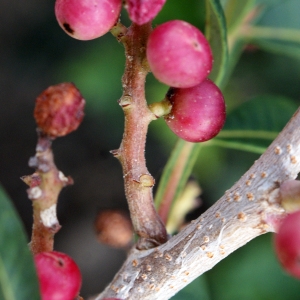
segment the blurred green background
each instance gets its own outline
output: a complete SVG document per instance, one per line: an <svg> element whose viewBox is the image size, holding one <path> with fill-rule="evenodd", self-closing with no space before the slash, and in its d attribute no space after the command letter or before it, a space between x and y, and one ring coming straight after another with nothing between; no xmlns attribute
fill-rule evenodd
<svg viewBox="0 0 300 300"><path fill-rule="evenodd" d="M93 223L98 210L109 208L127 209L123 188L122 172L119 163L108 151L119 147L123 130L123 114L117 102L121 95L121 77L125 63L123 47L109 34L97 40L85 42L75 40L66 35L57 24L54 14L54 1L27 0L26 2L14 0L8 1L0 0L0 181L16 206L29 236L32 222L31 204L27 197L25 184L18 178L33 172L27 165L29 157L34 155L36 139L33 111L35 98L48 86L61 82L73 81L81 91L87 102L85 119L80 128L69 136L57 140L54 144L55 159L60 170L73 177L76 185L66 188L61 194L58 209L58 215L62 227L55 240L55 249L70 254L79 265L83 274L82 296L87 297L99 292L108 284L126 256L124 251L110 248L97 243L93 228ZM271 233L258 238L228 257L205 275L198 279L174 299L192 299L233 300L237 299L278 300L300 299L300 283L286 275L280 268L274 256ZM270 94L290 98L296 108L300 103L300 60L294 57L263 51L256 45L245 50L224 91L228 112L256 96ZM198 180L203 190L201 208L193 213L194 217L217 200L252 164L258 158L257 154L215 147L205 147L201 151L193 174ZM149 171L158 179L177 138L165 125L163 120L157 120L150 125L146 151ZM259 25L300 29L300 0L262 0L258 2L268 6L258 20ZM154 26L171 19L183 19L199 27L204 25L200 17L203 6L203 0L168 0L166 5L154 22ZM149 102L160 101L168 89L149 75L147 82L147 97ZM124 11L122 15L124 23L129 24Z"/></svg>

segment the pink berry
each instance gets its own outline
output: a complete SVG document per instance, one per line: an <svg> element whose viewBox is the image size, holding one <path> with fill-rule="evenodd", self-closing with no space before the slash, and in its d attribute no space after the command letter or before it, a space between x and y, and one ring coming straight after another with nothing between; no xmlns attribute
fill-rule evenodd
<svg viewBox="0 0 300 300"><path fill-rule="evenodd" d="M122 6L122 0L56 0L55 7L55 13L58 23L65 32L74 38L81 40L89 40L97 38L108 32L116 22L120 14Z"/></svg>
<svg viewBox="0 0 300 300"><path fill-rule="evenodd" d="M300 211L297 211L286 216L286 217L282 222L279 228L278 232L275 236L275 248L277 256L281 264L286 271L291 275L299 279L300 279Z"/></svg>
<svg viewBox="0 0 300 300"><path fill-rule="evenodd" d="M128 11L130 19L134 22L140 25L144 24L154 19L159 12L162 8L166 1L167 0L126 0L125 2L125 6Z"/></svg>
<svg viewBox="0 0 300 300"><path fill-rule="evenodd" d="M79 269L75 262L68 256L63 253L53 251L51 252L43 252L35 255L34 259L37 271L37 273L40 285L42 300L72 300L78 295L81 285L81 274Z"/></svg>
<svg viewBox="0 0 300 300"><path fill-rule="evenodd" d="M214 83L208 79L194 87L181 89L179 88L170 88L167 97L172 105L171 113L165 117L167 124L176 135L185 140L191 142L204 142L216 136L222 128L224 124L226 116L226 112L224 99L222 93Z"/></svg>
<svg viewBox="0 0 300 300"><path fill-rule="evenodd" d="M150 68L156 78L167 85L180 88L186 88L194 86L202 82L208 75L212 69L213 59L212 52L209 44L204 35L194 26L186 22L179 20L173 20L158 26L152 32L149 37L147 47L147 57Z"/></svg>
<svg viewBox="0 0 300 300"><path fill-rule="evenodd" d="M75 130L76 130L83 120L84 114L83 110L85 105L85 101L80 92L73 83L61 83L47 88L37 97L34 111L34 115L37 125L43 132L45 134L53 138L66 135Z"/></svg>

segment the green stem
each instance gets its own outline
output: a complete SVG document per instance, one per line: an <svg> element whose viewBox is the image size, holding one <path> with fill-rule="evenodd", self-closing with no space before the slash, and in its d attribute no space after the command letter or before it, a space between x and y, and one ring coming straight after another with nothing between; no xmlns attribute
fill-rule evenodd
<svg viewBox="0 0 300 300"><path fill-rule="evenodd" d="M190 174L198 155L200 149L199 144L190 143L179 139L173 151L172 152L167 164L164 169L162 176L162 180L159 185L155 198L155 204L158 210L160 216L164 223L166 223L170 210L172 203L174 203L180 194Z"/></svg>
<svg viewBox="0 0 300 300"><path fill-rule="evenodd" d="M218 134L218 138L249 138L262 139L273 140L277 137L278 133L278 132L263 131L249 130L223 130Z"/></svg>
<svg viewBox="0 0 300 300"><path fill-rule="evenodd" d="M145 80L148 70L145 53L147 39L152 29L151 22L140 26L134 23L127 30L127 34L120 39L125 48L126 64L124 74L122 78L123 94L119 102L123 110L125 117L125 125L123 138L119 149L112 151L113 155L118 158L122 166L125 189L126 196L135 233L139 235L140 239L137 246L138 249L148 249L167 242L167 235L165 227L154 207L152 189L154 185L154 179L149 172L146 166L145 153L145 145L149 122L157 118L148 108L145 96Z"/></svg>
<svg viewBox="0 0 300 300"><path fill-rule="evenodd" d="M248 26L250 27L246 27L243 31L241 31L240 37L243 38L250 40L261 39L271 39L284 42L289 42L300 43L300 30L298 29L282 28L271 27L253 26Z"/></svg>
<svg viewBox="0 0 300 300"><path fill-rule="evenodd" d="M215 138L216 139L210 140L211 141L205 143L204 145L209 146L216 146L233 149L247 151L254 153L256 153L261 154L265 152L266 148L252 145L242 143L238 142L226 141Z"/></svg>
<svg viewBox="0 0 300 300"><path fill-rule="evenodd" d="M0 280L1 288L0 295L1 297L1 292L3 293L4 299L8 299L12 300L15 299L12 285L10 284L12 279L7 277L7 270L5 270L5 265L0 255Z"/></svg>

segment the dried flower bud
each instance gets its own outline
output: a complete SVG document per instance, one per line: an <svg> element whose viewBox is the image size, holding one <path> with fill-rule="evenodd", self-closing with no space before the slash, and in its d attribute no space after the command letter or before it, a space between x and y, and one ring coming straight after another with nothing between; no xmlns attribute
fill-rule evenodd
<svg viewBox="0 0 300 300"><path fill-rule="evenodd" d="M138 0L126 0L125 3L125 7L127 10L129 14L130 19L134 22L140 25L144 24L154 19L159 12L162 8L166 1L167 0L142 0L144 1Z"/></svg>
<svg viewBox="0 0 300 300"><path fill-rule="evenodd" d="M98 241L109 246L117 248L122 248L128 246L132 239L133 235L133 231L131 222L127 216L123 212L116 210L105 210L98 213L96 220L94 225L97 236Z"/></svg>
<svg viewBox="0 0 300 300"><path fill-rule="evenodd" d="M57 85L51 86L45 90L37 97L34 111L34 115L37 125L43 132L45 134L53 138L66 135L71 132L77 129L83 118L84 114L83 109L84 109L85 101L79 91L73 83L62 83Z"/></svg>

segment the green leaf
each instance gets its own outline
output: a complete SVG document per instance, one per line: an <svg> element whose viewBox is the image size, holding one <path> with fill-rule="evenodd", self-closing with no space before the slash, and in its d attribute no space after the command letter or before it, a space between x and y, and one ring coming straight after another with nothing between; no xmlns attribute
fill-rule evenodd
<svg viewBox="0 0 300 300"><path fill-rule="evenodd" d="M220 87L225 77L228 57L227 37L226 28L226 22L222 7L218 0L206 0L206 21L205 34L211 46L214 58L214 64L213 69L209 77Z"/></svg>
<svg viewBox="0 0 300 300"><path fill-rule="evenodd" d="M257 40L253 40L253 44L257 45L260 49L276 54L288 56L293 58L300 59L300 43L298 44L284 44L273 41Z"/></svg>
<svg viewBox="0 0 300 300"><path fill-rule="evenodd" d="M281 269L276 257L273 244L273 234L268 233L255 238L246 245L240 248L225 259L220 262L213 268L205 274L210 288L212 300L234 300L238 299L245 300L294 300L299 299L300 287L298 280L289 276Z"/></svg>
<svg viewBox="0 0 300 300"><path fill-rule="evenodd" d="M225 14L228 31L229 32L231 32L241 25L242 22L245 17L253 8L256 2L256 0L242 0L244 1L238 0L228 0L224 6L224 12Z"/></svg>
<svg viewBox="0 0 300 300"><path fill-rule="evenodd" d="M40 299L38 282L31 253L27 245L24 231L18 216L7 195L0 186L0 266L0 299L7 300L36 300Z"/></svg>
<svg viewBox="0 0 300 300"><path fill-rule="evenodd" d="M224 127L222 131L210 144L220 145L220 146L259 153L262 153L265 148L271 143L293 115L297 108L297 105L290 99L285 97L270 95L265 95L256 97L244 103L230 113L229 113Z"/></svg>
<svg viewBox="0 0 300 300"><path fill-rule="evenodd" d="M170 299L175 300L208 300L212 299L209 295L206 278L204 274L196 279L178 293Z"/></svg>

